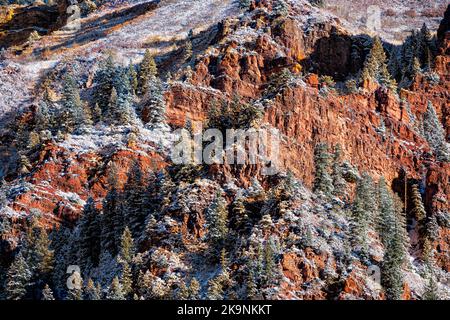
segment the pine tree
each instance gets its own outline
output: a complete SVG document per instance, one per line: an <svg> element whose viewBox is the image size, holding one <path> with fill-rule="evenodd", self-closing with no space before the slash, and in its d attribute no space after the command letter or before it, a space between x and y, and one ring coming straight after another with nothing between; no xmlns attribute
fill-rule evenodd
<svg viewBox="0 0 450 320"><path fill-rule="evenodd" d="M40 228L39 233L35 240L33 247L33 255L35 256L36 266L36 270L41 278L48 276L53 269L54 261L54 252L50 248L50 241L48 237L47 233L44 228Z"/></svg>
<svg viewBox="0 0 450 320"><path fill-rule="evenodd" d="M164 123L165 123L166 117L165 115L166 111L163 85L160 79L155 77L151 77L148 82L147 87L147 93L144 97L143 102L141 109L141 118L145 124L149 124L151 128L157 127Z"/></svg>
<svg viewBox="0 0 450 320"><path fill-rule="evenodd" d="M155 61L153 56L148 49L145 52L144 57L142 61L139 66L138 78L139 90L139 94L143 95L147 94L149 87L148 89L149 80L153 77L157 77L158 71Z"/></svg>
<svg viewBox="0 0 450 320"><path fill-rule="evenodd" d="M257 287L255 282L255 278L253 269L251 266L247 269L249 270L247 277L246 284L246 298L250 300L255 298L257 294Z"/></svg>
<svg viewBox="0 0 450 320"><path fill-rule="evenodd" d="M239 0L239 5L240 9L245 10L243 11L247 11L249 10L252 3L252 0Z"/></svg>
<svg viewBox="0 0 450 320"><path fill-rule="evenodd" d="M340 145L339 144L335 146L333 158L332 171L332 175L331 175L333 182L333 195L337 197L346 198L346 192L347 184L344 178L343 171L341 164L342 150Z"/></svg>
<svg viewBox="0 0 450 320"><path fill-rule="evenodd" d="M118 81L118 69L116 66L112 55L109 55L105 61L103 61L99 69L96 73L94 78L94 82L96 83L94 90L94 98L99 107L102 111L102 113L105 113L109 106L113 88L115 88L116 84Z"/></svg>
<svg viewBox="0 0 450 320"><path fill-rule="evenodd" d="M131 96L127 93L123 93L119 95L116 88L112 88L111 94L108 107L107 112L104 118L106 120L111 124L122 125L132 124L136 122L134 110L131 105Z"/></svg>
<svg viewBox="0 0 450 320"><path fill-rule="evenodd" d="M394 231L395 221L394 203L390 192L387 187L385 179L381 178L379 182L379 195L380 207L379 205L380 214L378 222L378 229L383 245L387 247Z"/></svg>
<svg viewBox="0 0 450 320"><path fill-rule="evenodd" d="M115 277L112 282L108 290L108 292L106 298L108 300L125 300L124 292L123 291L122 286L119 281L118 277Z"/></svg>
<svg viewBox="0 0 450 320"><path fill-rule="evenodd" d="M125 261L127 263L131 263L134 255L134 243L132 235L128 227L126 227L122 235L121 241L120 254L121 260Z"/></svg>
<svg viewBox="0 0 450 320"><path fill-rule="evenodd" d="M86 203L83 210L83 214L80 219L79 224L79 241L80 245L79 254L80 265L85 269L94 266L98 266L101 248L100 243L101 226L100 225L100 213L96 206L95 201L91 198L89 198Z"/></svg>
<svg viewBox="0 0 450 320"><path fill-rule="evenodd" d="M382 272L382 284L385 289L387 299L392 300L400 300L403 292L403 268L405 265L407 254L407 250L405 236L405 222L398 211L403 211L402 205L396 204L387 187L384 179L381 179L379 184L380 186L380 226L382 241L384 245L385 249Z"/></svg>
<svg viewBox="0 0 450 320"><path fill-rule="evenodd" d="M413 185L411 189L411 194L412 206L413 206L412 210L412 214L418 222L419 224L423 224L424 220L425 220L427 215L426 214L425 208L423 203L421 194L418 185Z"/></svg>
<svg viewBox="0 0 450 320"><path fill-rule="evenodd" d="M103 251L108 251L113 256L117 255L120 244L121 238L124 228L124 218L121 204L122 200L117 189L117 184L115 174L115 169L113 169L110 176L110 181L111 189L108 193L103 202L102 228L101 239L101 246Z"/></svg>
<svg viewBox="0 0 450 320"><path fill-rule="evenodd" d="M423 298L425 300L429 300L433 301L440 300L439 288L436 282L435 277L432 270L428 270L427 275L427 279L428 281L425 287Z"/></svg>
<svg viewBox="0 0 450 320"><path fill-rule="evenodd" d="M99 288L96 287L92 279L90 278L89 277L85 290L85 297L84 295L85 300L92 300L97 301L95 300L100 300L100 292Z"/></svg>
<svg viewBox="0 0 450 320"><path fill-rule="evenodd" d="M141 235L147 214L148 214L146 206L146 194L147 192L143 175L139 161L134 160L128 173L127 181L125 187L124 197L128 223L133 236L136 238Z"/></svg>
<svg viewBox="0 0 450 320"><path fill-rule="evenodd" d="M139 85L138 76L135 66L130 62L128 67L128 71L127 73L129 80L132 93L134 96L138 91Z"/></svg>
<svg viewBox="0 0 450 320"><path fill-rule="evenodd" d="M189 286L189 299L192 300L196 300L200 298L199 293L200 295L200 284L196 278L192 278L192 279Z"/></svg>
<svg viewBox="0 0 450 320"><path fill-rule="evenodd" d="M328 197L333 192L333 188L332 179L329 172L330 170L330 162L331 156L328 152L328 147L325 143L321 143L316 146L314 156L315 168L314 191L317 192L321 192Z"/></svg>
<svg viewBox="0 0 450 320"><path fill-rule="evenodd" d="M228 218L227 205L225 200L222 195L218 192L215 198L210 206L207 211L207 223L208 233L207 237L212 248L214 253L219 253L223 246L228 234Z"/></svg>
<svg viewBox="0 0 450 320"><path fill-rule="evenodd" d="M121 263L122 265L122 271L121 278L122 290L125 297L127 297L132 293L132 289L133 283L131 269L129 264L125 261Z"/></svg>
<svg viewBox="0 0 450 320"><path fill-rule="evenodd" d="M208 288L207 297L210 300L222 300L224 295L222 283L221 283L219 278L214 278L209 280L208 284Z"/></svg>
<svg viewBox="0 0 450 320"><path fill-rule="evenodd" d="M446 134L444 128L439 120L434 107L431 102L428 102L427 112L424 114L423 123L425 139L427 140L436 157L438 161L446 162L450 161L450 153L446 139Z"/></svg>
<svg viewBox="0 0 450 320"><path fill-rule="evenodd" d="M186 284L184 280L181 280L178 285L178 287L176 293L175 292L174 297L178 300L185 300L189 299L189 289Z"/></svg>
<svg viewBox="0 0 450 320"><path fill-rule="evenodd" d="M362 72L362 81L370 80L376 81L381 85L383 85L391 89L395 89L396 85L395 80L393 80L388 70L387 63L386 55L381 41L379 37L376 37L373 42L373 45L365 61Z"/></svg>
<svg viewBox="0 0 450 320"><path fill-rule="evenodd" d="M363 189L361 186L361 183L358 183L356 197L353 204L352 209L351 228L353 243L355 247L359 248L362 254L367 254L367 240L368 222L369 218L368 213L365 209L364 199L364 195L361 193Z"/></svg>
<svg viewBox="0 0 450 320"><path fill-rule="evenodd" d="M397 225L395 228L395 232L392 237L388 242L386 249L383 263L382 276L382 284L385 289L386 293L386 298L390 300L400 300L403 292L403 272L402 267L404 263L404 259L402 247L403 246L401 236L398 230Z"/></svg>
<svg viewBox="0 0 450 320"><path fill-rule="evenodd" d="M69 74L67 74L64 79L63 85L62 100L62 117L65 121L62 123L64 131L70 133L84 123L84 112L82 103L77 85L73 77Z"/></svg>
<svg viewBox="0 0 450 320"><path fill-rule="evenodd" d="M289 7L286 2L285 0L275 0L275 2L273 6L274 13L279 16L287 16L289 13Z"/></svg>
<svg viewBox="0 0 450 320"><path fill-rule="evenodd" d="M5 291L7 300L18 300L23 299L27 292L27 288L32 275L30 269L20 251L11 265L8 270L6 278L6 284Z"/></svg>
<svg viewBox="0 0 450 320"><path fill-rule="evenodd" d="M265 284L268 288L272 285L274 278L275 267L274 256L273 243L272 245L271 241L266 241L264 248L264 267L265 265L264 274Z"/></svg>
<svg viewBox="0 0 450 320"><path fill-rule="evenodd" d="M42 300L55 300L54 296L52 291L48 285L49 284L45 284L45 286L43 290L42 291Z"/></svg>

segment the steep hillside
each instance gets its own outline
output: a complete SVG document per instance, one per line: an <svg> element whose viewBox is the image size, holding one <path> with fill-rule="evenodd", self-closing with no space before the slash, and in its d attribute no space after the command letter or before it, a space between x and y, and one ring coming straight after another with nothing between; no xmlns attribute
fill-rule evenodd
<svg viewBox="0 0 450 320"><path fill-rule="evenodd" d="M450 299L449 149L449 8L437 34L436 20L427 30L418 19L415 33L399 43L396 29L381 32L382 39L361 33L360 24L338 19L327 1L324 8L303 0L214 1L123 1L104 3L81 19L81 29L58 28L3 50L0 62L0 140L0 188L0 228L1 296L6 299L55 297L59 299L377 299ZM235 164L173 163L172 150L180 138L175 129L196 133L200 128L278 130L281 138L277 175L263 175L269 162ZM81 288L66 288L66 268L71 265L80 265ZM414 5L403 1L401 11Z"/></svg>

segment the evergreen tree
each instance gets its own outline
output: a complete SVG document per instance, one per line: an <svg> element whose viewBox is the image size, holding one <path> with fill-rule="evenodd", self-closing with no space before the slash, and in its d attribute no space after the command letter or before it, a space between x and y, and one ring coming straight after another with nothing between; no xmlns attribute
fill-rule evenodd
<svg viewBox="0 0 450 320"><path fill-rule="evenodd" d="M395 80L392 79L388 69L385 52L381 41L379 37L376 37L373 42L373 45L365 61L362 72L362 81L368 80L377 81L379 84L391 89L395 89L396 85Z"/></svg>
<svg viewBox="0 0 450 320"><path fill-rule="evenodd" d="M255 282L255 278L253 269L251 266L247 269L249 270L246 283L246 298L250 300L255 298L257 294L257 287Z"/></svg>
<svg viewBox="0 0 450 320"><path fill-rule="evenodd" d="M138 76L135 66L130 62L128 67L128 71L127 73L129 80L132 93L134 96L138 91L139 85Z"/></svg>
<svg viewBox="0 0 450 320"><path fill-rule="evenodd" d="M124 227L124 218L121 204L122 200L117 189L117 184L115 175L115 169L113 169L110 176L110 181L111 189L108 193L103 202L102 228L101 239L101 246L103 251L108 251L114 257L118 252Z"/></svg>
<svg viewBox="0 0 450 320"><path fill-rule="evenodd" d="M421 194L418 185L413 185L411 189L412 210L412 214L418 222L419 224L423 224L423 223L426 218L426 213Z"/></svg>
<svg viewBox="0 0 450 320"><path fill-rule="evenodd" d="M145 221L148 212L146 196L147 192L143 175L139 161L134 160L130 169L125 187L124 197L127 216L128 224L132 233L133 237L137 238L141 235Z"/></svg>
<svg viewBox="0 0 450 320"><path fill-rule="evenodd" d="M382 284L385 289L386 293L386 298L390 300L400 300L403 292L403 273L402 266L403 266L405 257L403 256L402 241L400 233L398 231L398 226L395 226L395 232L389 240L386 248L385 253L383 264L382 275Z"/></svg>
<svg viewBox="0 0 450 320"><path fill-rule="evenodd" d="M118 277L115 277L112 282L108 290L108 292L106 298L108 300L125 300L124 292L123 291L122 286L119 281Z"/></svg>
<svg viewBox="0 0 450 320"><path fill-rule="evenodd" d="M102 113L105 113L109 106L113 88L115 88L119 78L118 75L118 69L116 66L112 55L109 55L105 61L103 61L99 69L96 73L94 78L94 82L96 83L94 90L94 98L99 107L102 111Z"/></svg>
<svg viewBox="0 0 450 320"><path fill-rule="evenodd" d="M289 7L286 2L285 0L275 0L274 2L273 9L275 14L279 16L287 16L289 13Z"/></svg>
<svg viewBox="0 0 450 320"><path fill-rule="evenodd" d="M393 198L392 197L384 179L385 178L381 178L379 184L379 196L380 206L379 208L380 212L379 221L378 225L379 225L378 229L383 244L386 248L394 232L395 218Z"/></svg>
<svg viewBox="0 0 450 320"><path fill-rule="evenodd" d="M122 264L122 271L121 278L122 290L125 297L127 297L132 293L132 289L133 283L131 269L129 264L125 261L124 261L120 264Z"/></svg>
<svg viewBox="0 0 450 320"><path fill-rule="evenodd" d="M252 0L239 0L239 5L240 9L244 10L245 11L249 10L252 3Z"/></svg>
<svg viewBox="0 0 450 320"><path fill-rule="evenodd" d="M327 196L331 195L333 188L332 179L329 172L330 170L330 162L331 156L328 152L328 147L325 143L321 143L316 146L314 155L315 167L314 192L321 192Z"/></svg>
<svg viewBox="0 0 450 320"><path fill-rule="evenodd" d="M367 236L369 217L369 213L365 209L364 196L362 193L363 189L361 181L357 185L356 197L353 204L352 210L351 227L352 236L353 240L353 245L358 248L362 254L366 254L368 249L367 246Z"/></svg>
<svg viewBox="0 0 450 320"><path fill-rule="evenodd" d="M155 61L153 56L148 49L145 52L144 57L142 61L139 66L138 78L139 90L139 94L143 95L147 94L149 87L148 88L149 80L153 77L157 77L158 71Z"/></svg>
<svg viewBox="0 0 450 320"><path fill-rule="evenodd" d="M91 198L89 198L84 207L83 214L80 219L79 226L79 237L80 241L79 258L81 266L85 269L88 269L93 266L98 266L101 248L100 243L101 226L100 225L100 211L96 208L95 201Z"/></svg>
<svg viewBox="0 0 450 320"><path fill-rule="evenodd" d="M39 233L35 240L33 247L32 252L34 256L34 260L36 263L36 272L39 274L40 278L48 277L50 273L53 269L54 259L54 252L50 248L50 241L48 237L47 233L44 228L40 228Z"/></svg>
<svg viewBox="0 0 450 320"><path fill-rule="evenodd" d="M208 288L207 297L210 300L222 300L224 295L223 288L223 286L220 280L220 278L214 278L209 280L208 284Z"/></svg>
<svg viewBox="0 0 450 320"><path fill-rule="evenodd" d="M228 234L228 218L227 205L225 200L222 195L218 192L215 198L210 206L207 211L207 224L208 232L207 237L212 248L214 253L219 253L223 246Z"/></svg>
<svg viewBox="0 0 450 320"><path fill-rule="evenodd" d="M428 271L427 277L427 281L428 281L425 287L423 298L425 300L429 300L433 301L440 300L440 298L439 289L433 273L432 271Z"/></svg>
<svg viewBox="0 0 450 320"><path fill-rule="evenodd" d="M332 175L331 175L333 182L333 195L337 197L346 198L346 192L347 184L344 177L343 169L341 163L342 150L339 144L335 146L333 158L332 171Z"/></svg>
<svg viewBox="0 0 450 320"><path fill-rule="evenodd" d="M189 299L192 300L196 300L200 298L199 293L200 295L200 284L196 278L192 278L192 279L189 286Z"/></svg>
<svg viewBox="0 0 450 320"><path fill-rule="evenodd" d="M73 77L69 74L67 74L64 79L63 85L62 100L62 104L61 117L63 129L66 132L73 132L73 130L77 128L84 123L84 112L78 88L76 83Z"/></svg>
<svg viewBox="0 0 450 320"><path fill-rule="evenodd" d="M29 267L26 261L21 252L19 252L11 265L8 270L6 278L6 284L5 291L7 300L22 300L27 292L27 288L32 275Z"/></svg>
<svg viewBox="0 0 450 320"><path fill-rule="evenodd" d="M55 300L54 296L52 291L48 285L49 284L45 284L45 286L43 290L42 291L42 300Z"/></svg>
<svg viewBox="0 0 450 320"><path fill-rule="evenodd" d="M149 124L151 128L157 127L165 122L166 118L165 114L166 112L165 104L164 91L163 85L160 79L155 77L151 77L148 82L147 89L147 94L144 96L143 103L141 110L141 117L144 123Z"/></svg>
<svg viewBox="0 0 450 320"><path fill-rule="evenodd" d="M118 94L117 90L114 87L111 92L108 108L105 118L110 124L123 125L132 124L136 122L134 110L131 104L131 96L127 93Z"/></svg>
<svg viewBox="0 0 450 320"><path fill-rule="evenodd" d="M100 292L99 288L96 287L92 279L90 278L89 277L85 290L85 300L100 300L101 296L100 297Z"/></svg>
<svg viewBox="0 0 450 320"><path fill-rule="evenodd" d="M125 261L127 263L131 263L134 255L134 243L131 232L130 231L128 227L126 227L122 235L121 242L121 247L120 254L121 260Z"/></svg>
<svg viewBox="0 0 450 320"><path fill-rule="evenodd" d="M273 245L271 241L269 240L270 241L266 241L264 248L264 274L265 284L268 288L272 285L274 278L275 269L274 254Z"/></svg>
<svg viewBox="0 0 450 320"><path fill-rule="evenodd" d="M439 120L434 107L431 102L428 102L427 112L424 114L423 123L425 139L427 140L436 157L438 161L446 162L450 161L450 153L446 139L446 134L444 128Z"/></svg>

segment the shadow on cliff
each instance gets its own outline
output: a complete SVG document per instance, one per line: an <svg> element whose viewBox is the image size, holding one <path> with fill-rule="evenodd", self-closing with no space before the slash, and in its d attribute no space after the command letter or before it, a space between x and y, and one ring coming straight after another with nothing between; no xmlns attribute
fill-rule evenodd
<svg viewBox="0 0 450 320"><path fill-rule="evenodd" d="M137 4L131 7L116 11L100 16L93 20L81 26L81 30L74 36L59 44L44 49L40 49L34 52L36 54L40 53L44 50L54 51L60 49L73 46L80 46L90 42L99 40L105 37L117 27L129 22L142 15L154 10L158 7L160 0L155 0L155 1Z"/></svg>

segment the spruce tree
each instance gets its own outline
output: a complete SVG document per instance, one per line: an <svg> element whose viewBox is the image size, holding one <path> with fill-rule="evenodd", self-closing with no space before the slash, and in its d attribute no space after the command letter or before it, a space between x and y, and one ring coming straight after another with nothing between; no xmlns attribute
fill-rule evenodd
<svg viewBox="0 0 450 320"><path fill-rule="evenodd" d="M434 107L431 102L428 102L428 107L423 119L423 125L425 138L428 142L436 157L438 161L446 162L450 161L450 153L446 139L446 134L444 128L439 120Z"/></svg>
<svg viewBox="0 0 450 320"><path fill-rule="evenodd" d="M190 280L189 291L189 299L192 300L196 300L200 298L199 293L200 295L200 288L201 290L200 284L196 278L192 278L191 282Z"/></svg>
<svg viewBox="0 0 450 320"><path fill-rule="evenodd" d="M49 284L45 284L44 289L42 291L42 300L55 300L53 293L51 289L48 285Z"/></svg>
<svg viewBox="0 0 450 320"><path fill-rule="evenodd" d="M360 180L357 187L356 196L352 208L351 226L352 238L353 246L359 249L363 255L367 254L367 237L369 218L369 214L366 210L365 207L363 190L364 189Z"/></svg>
<svg viewBox="0 0 450 320"><path fill-rule="evenodd" d="M119 281L118 277L115 277L112 282L108 290L108 292L106 298L108 300L125 300L124 292L123 291L122 286Z"/></svg>
<svg viewBox="0 0 450 320"><path fill-rule="evenodd" d="M137 94L139 86L138 75L135 67L130 61L128 68L127 74L129 79L131 90L133 95Z"/></svg>
<svg viewBox="0 0 450 320"><path fill-rule="evenodd" d="M146 208L146 192L147 194L143 173L141 169L139 161L134 160L128 173L127 181L125 187L124 197L127 214L127 221L133 236L135 239L141 235L147 214L148 208Z"/></svg>
<svg viewBox="0 0 450 320"><path fill-rule="evenodd" d="M140 95L144 95L147 94L149 87L148 88L149 80L153 77L157 77L158 71L155 61L153 56L148 49L145 52L144 57L142 61L139 66L138 78L139 90Z"/></svg>
<svg viewBox="0 0 450 320"><path fill-rule="evenodd" d="M386 248L394 232L395 220L394 204L393 199L389 190L388 189L385 179L381 178L379 182L379 206L380 214L378 222L378 230L383 244Z"/></svg>
<svg viewBox="0 0 450 320"><path fill-rule="evenodd" d="M165 123L166 117L165 115L166 111L163 85L160 79L155 77L151 77L148 81L147 88L147 94L143 97L143 103L141 109L141 118L145 124L149 124L150 128L156 128L162 124Z"/></svg>
<svg viewBox="0 0 450 320"><path fill-rule="evenodd" d="M287 16L289 13L289 7L286 2L285 0L275 0L274 2L273 9L275 14L279 16Z"/></svg>
<svg viewBox="0 0 450 320"><path fill-rule="evenodd" d="M133 283L131 269L129 263L125 261L121 263L122 265L122 272L120 281L122 285L122 290L125 297L129 297L132 292Z"/></svg>
<svg viewBox="0 0 450 320"><path fill-rule="evenodd" d="M322 192L324 195L329 196L333 193L333 181L330 175L330 162L331 156L328 151L328 146L324 143L320 143L316 146L314 156L315 168L314 191L317 192Z"/></svg>
<svg viewBox="0 0 450 320"><path fill-rule="evenodd" d="M426 279L427 281L424 292L423 297L424 300L429 300L433 301L440 300L440 298L439 289L433 273L431 270L429 270Z"/></svg>
<svg viewBox="0 0 450 320"><path fill-rule="evenodd" d="M116 84L118 81L118 69L116 66L112 55L109 55L106 60L102 62L99 69L96 73L94 79L95 84L94 93L94 98L99 107L103 114L108 108L113 88L115 88Z"/></svg>
<svg viewBox="0 0 450 320"><path fill-rule="evenodd" d="M63 130L70 133L84 123L84 114L83 105L80 96L77 84L72 75L67 74L64 79L63 85L62 100L62 110L61 110L63 122Z"/></svg>
<svg viewBox="0 0 450 320"><path fill-rule="evenodd" d="M228 220L227 203L219 191L215 198L210 206L207 211L207 224L208 232L207 237L212 249L214 253L218 254L221 250L224 244L228 234Z"/></svg>
<svg viewBox="0 0 450 320"><path fill-rule="evenodd" d="M265 283L266 287L270 287L272 284L274 280L275 267L274 256L273 243L269 240L265 242L264 251L264 275Z"/></svg>
<svg viewBox="0 0 450 320"><path fill-rule="evenodd" d="M252 0L239 0L239 6L241 10L247 11L249 10L252 3Z"/></svg>
<svg viewBox="0 0 450 320"><path fill-rule="evenodd" d="M121 241L120 254L121 260L129 264L131 263L134 255L134 243L132 235L128 227L126 227L122 235Z"/></svg>
<svg viewBox="0 0 450 320"><path fill-rule="evenodd" d="M416 184L412 186L411 190L412 210L412 214L418 222L420 224L423 226L423 222L425 221L427 215L425 209L422 199L421 192L420 194L419 186Z"/></svg>
<svg viewBox="0 0 450 320"><path fill-rule="evenodd" d="M208 285L208 289L207 296L208 300L222 300L224 295L223 288L223 286L220 280L220 278L214 278L209 280Z"/></svg>
<svg viewBox="0 0 450 320"><path fill-rule="evenodd" d="M403 272L402 267L404 264L404 259L402 247L403 246L401 236L398 230L398 226L395 226L395 232L389 240L386 248L383 262L382 275L382 284L385 290L386 294L386 298L389 300L400 300L403 292Z"/></svg>
<svg viewBox="0 0 450 320"><path fill-rule="evenodd" d="M346 198L346 192L347 184L344 178L343 169L341 164L342 150L341 146L339 144L335 146L333 158L332 169L332 175L331 175L333 182L333 195L342 198Z"/></svg>
<svg viewBox="0 0 450 320"><path fill-rule="evenodd" d="M85 300L100 300L100 291L95 285L92 279L90 277L87 282L87 284L85 290L84 289L85 297L84 295Z"/></svg>
<svg viewBox="0 0 450 320"><path fill-rule="evenodd" d="M89 198L84 207L83 214L79 223L79 238L80 242L79 257L81 265L86 269L93 267L98 266L101 248L100 243L101 226L100 225L100 213L96 206L95 201L91 198Z"/></svg>
<svg viewBox="0 0 450 320"><path fill-rule="evenodd" d="M395 80L393 80L388 70L386 55L380 38L376 37L373 42L373 45L365 61L362 72L362 81L368 80L377 81L381 85L383 85L391 89L395 89L396 85Z"/></svg>
<svg viewBox="0 0 450 320"><path fill-rule="evenodd" d="M32 275L29 267L26 261L21 252L20 251L7 271L5 292L7 300L18 300L23 299L27 292L27 288Z"/></svg>
<svg viewBox="0 0 450 320"><path fill-rule="evenodd" d="M113 169L110 176L110 181L111 189L106 196L103 202L102 228L101 239L101 246L103 251L108 251L114 257L118 252L124 227L124 218L122 208L122 200L117 188L117 183L115 175L115 170Z"/></svg>

